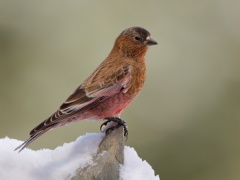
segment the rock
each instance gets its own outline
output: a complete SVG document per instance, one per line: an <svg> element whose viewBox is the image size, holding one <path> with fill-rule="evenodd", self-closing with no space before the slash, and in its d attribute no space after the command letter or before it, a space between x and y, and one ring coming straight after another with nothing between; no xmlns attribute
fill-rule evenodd
<svg viewBox="0 0 240 180"><path fill-rule="evenodd" d="M123 152L124 146L123 127L118 127L120 128L116 129L105 136L99 145L99 148L96 154L94 155L92 164L82 169L81 168L77 169L76 174L71 180L118 180L120 176L119 173L120 164L123 164L124 158L124 150Z"/></svg>

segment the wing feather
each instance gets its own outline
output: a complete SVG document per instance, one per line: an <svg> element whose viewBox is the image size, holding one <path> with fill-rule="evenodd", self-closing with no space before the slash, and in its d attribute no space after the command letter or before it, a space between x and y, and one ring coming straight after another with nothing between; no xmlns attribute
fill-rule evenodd
<svg viewBox="0 0 240 180"><path fill-rule="evenodd" d="M40 124L31 131L30 134L32 137L40 131L42 131L50 126L59 122L69 117L73 114L84 108L88 107L92 107L96 105L108 97L113 95L122 91L126 94L128 87L128 83L130 79L131 71L131 65L125 65L112 70L111 73L107 73L107 75L103 72L93 73L96 77L86 79L89 81L86 81L74 91L60 107L58 110L47 119ZM102 81L96 81L96 79L102 79Z"/></svg>

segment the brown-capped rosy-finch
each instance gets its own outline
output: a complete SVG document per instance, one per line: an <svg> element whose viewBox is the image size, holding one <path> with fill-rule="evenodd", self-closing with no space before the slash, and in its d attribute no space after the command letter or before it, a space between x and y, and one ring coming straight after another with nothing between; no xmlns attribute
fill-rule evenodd
<svg viewBox="0 0 240 180"><path fill-rule="evenodd" d="M112 121L116 123L116 124L108 129L106 133L110 130L113 130L120 126L124 126L124 136L127 137L128 133L125 122L120 117L121 112L129 105L140 91L143 86L146 76L145 54L146 54L148 46L157 44L157 42L153 39L148 31L140 27L132 27L123 31L117 38L114 44L113 48L108 56L96 69L67 99L60 107L59 109L48 118L33 129L30 133L30 138L14 150L20 149L19 152L23 150L27 146L36 139L49 130L77 121L88 119L102 120L104 119L108 120L101 125L107 125L107 123Z"/></svg>

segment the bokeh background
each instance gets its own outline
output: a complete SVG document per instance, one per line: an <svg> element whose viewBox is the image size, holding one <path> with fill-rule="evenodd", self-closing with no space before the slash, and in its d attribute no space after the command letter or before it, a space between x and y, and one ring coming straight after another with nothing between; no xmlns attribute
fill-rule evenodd
<svg viewBox="0 0 240 180"><path fill-rule="evenodd" d="M7 136L22 140L26 139L30 130L54 112L68 96L98 65L109 53L116 37L123 29L133 26L141 26L149 30L159 44L150 48L147 55L147 81L141 93L131 106L121 115L128 123L130 134L126 144L135 148L141 158L151 164L156 173L160 175L161 179L174 180L223 180L227 179L236 180L240 178L240 39L240 0L211 0L193 1L189 0L173 1L162 0L142 1L135 0L131 1L84 0L60 1L55 0L29 1L0 0L0 7L0 138ZM31 149L54 148L66 142L74 141L78 136L93 132L99 132L99 127L102 122L91 121L77 123L47 133L31 145Z"/></svg>

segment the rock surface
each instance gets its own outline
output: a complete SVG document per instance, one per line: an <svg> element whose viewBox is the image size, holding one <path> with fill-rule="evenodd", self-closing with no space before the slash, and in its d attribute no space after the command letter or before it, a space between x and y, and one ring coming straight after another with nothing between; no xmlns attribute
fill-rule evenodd
<svg viewBox="0 0 240 180"><path fill-rule="evenodd" d="M82 169L81 168L77 169L76 174L71 180L80 180L78 179L85 180L115 180L119 179L119 172L120 164L123 164L124 158L124 144L123 129L124 128L120 127L119 128L114 130L104 137L99 146L97 153L94 155L93 159L93 163L91 163L95 165L90 165Z"/></svg>

